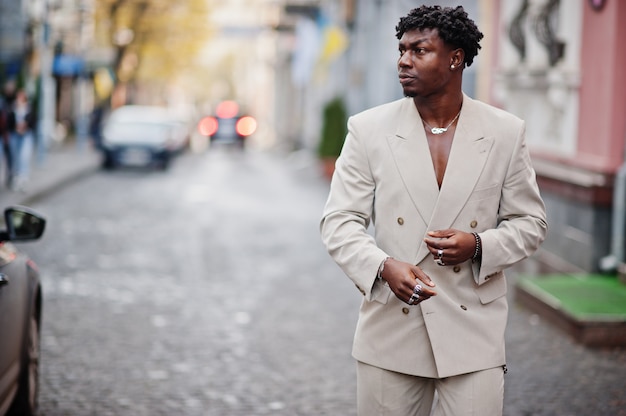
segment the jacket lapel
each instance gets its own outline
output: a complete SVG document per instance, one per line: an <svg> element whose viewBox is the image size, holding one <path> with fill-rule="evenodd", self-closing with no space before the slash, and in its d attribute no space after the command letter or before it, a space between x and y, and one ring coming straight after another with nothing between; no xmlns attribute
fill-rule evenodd
<svg viewBox="0 0 626 416"><path fill-rule="evenodd" d="M430 222L427 230L439 230L451 228L473 191L486 163L495 138L485 136L481 123L480 110L474 101L468 97L464 95L464 105L457 126L453 143L440 193ZM429 253L425 243L421 243L416 262L419 263Z"/></svg>
<svg viewBox="0 0 626 416"><path fill-rule="evenodd" d="M389 145L397 168L407 191L425 225L429 224L439 193L429 148L421 119L412 99L407 98L402 105L396 135L388 138Z"/></svg>
<svg viewBox="0 0 626 416"><path fill-rule="evenodd" d="M389 142L396 164L408 193L428 230L436 230L450 228L470 196L482 172L494 141L494 137L485 137L480 121L480 109L470 97L464 95L464 103L457 125L444 179L440 191L437 184L429 148L421 119L412 101L408 98L402 109L402 117L395 137L389 138ZM420 262L429 252L423 242L417 253L416 263Z"/></svg>

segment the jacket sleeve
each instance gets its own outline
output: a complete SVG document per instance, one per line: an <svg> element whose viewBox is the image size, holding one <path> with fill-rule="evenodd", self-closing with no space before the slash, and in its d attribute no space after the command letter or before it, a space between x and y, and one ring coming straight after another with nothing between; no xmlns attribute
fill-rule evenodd
<svg viewBox="0 0 626 416"><path fill-rule="evenodd" d="M497 221L497 227L480 233L482 244L482 257L476 279L478 284L482 284L491 277L534 253L545 238L547 231L547 224L545 207L538 188L536 177L525 140L525 125L522 125L515 142L503 184Z"/></svg>
<svg viewBox="0 0 626 416"><path fill-rule="evenodd" d="M321 237L330 255L368 300L372 298L372 290L380 264L388 255L378 248L372 235L367 231L372 219L376 184L370 169L366 145L356 128L353 117L348 120L348 133L341 154L336 163L336 168L331 183L329 195L324 210L320 225Z"/></svg>

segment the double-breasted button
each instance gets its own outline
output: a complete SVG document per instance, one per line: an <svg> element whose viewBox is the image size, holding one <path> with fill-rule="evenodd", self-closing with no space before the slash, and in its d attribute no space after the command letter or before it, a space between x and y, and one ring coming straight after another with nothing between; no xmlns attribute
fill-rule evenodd
<svg viewBox="0 0 626 416"><path fill-rule="evenodd" d="M464 305L460 305L460 308L463 310L467 310L467 307Z"/></svg>
<svg viewBox="0 0 626 416"><path fill-rule="evenodd" d="M400 225L403 225L404 223L404 219L402 217L398 217L397 219L397 223Z"/></svg>
<svg viewBox="0 0 626 416"><path fill-rule="evenodd" d="M472 220L470 223L470 227L472 228L476 228L478 224L479 223L475 220Z"/></svg>
<svg viewBox="0 0 626 416"><path fill-rule="evenodd" d="M459 265L455 265L453 268L453 271L456 273L460 272L461 268Z"/></svg>
<svg viewBox="0 0 626 416"><path fill-rule="evenodd" d="M410 308L404 307L402 309L403 314L409 314L410 310L408 309Z"/></svg>

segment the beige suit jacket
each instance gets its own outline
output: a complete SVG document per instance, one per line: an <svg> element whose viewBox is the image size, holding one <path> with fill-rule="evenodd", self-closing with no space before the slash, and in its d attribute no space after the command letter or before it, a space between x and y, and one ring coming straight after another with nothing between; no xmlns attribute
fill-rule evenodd
<svg viewBox="0 0 626 416"><path fill-rule="evenodd" d="M322 239L333 258L364 296L354 339L353 355L357 360L379 367L408 374L439 378L505 365L504 334L507 318L505 269L531 255L545 238L547 227L544 204L540 196L525 139L525 122L510 114L465 96L444 179L439 190L422 121L412 99L406 98L365 111L350 118L348 122L349 131L331 185L321 224ZM385 283L376 278L378 267L387 256L418 265L434 280L439 295L412 307L399 300ZM474 264L470 261L454 266L437 266L423 241L428 231L448 228L479 233L482 240L482 261Z"/></svg>

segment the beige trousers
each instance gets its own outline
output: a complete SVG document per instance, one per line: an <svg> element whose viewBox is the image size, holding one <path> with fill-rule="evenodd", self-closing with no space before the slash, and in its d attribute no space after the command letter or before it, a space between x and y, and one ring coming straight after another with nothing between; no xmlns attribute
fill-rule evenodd
<svg viewBox="0 0 626 416"><path fill-rule="evenodd" d="M440 379L425 378L398 373L371 366L357 361L357 403L359 416L502 416L504 389L504 371L501 367Z"/></svg>

